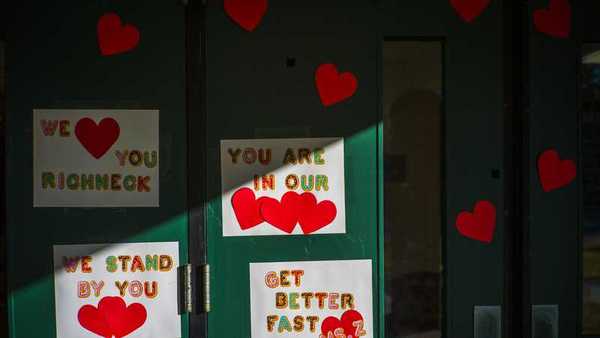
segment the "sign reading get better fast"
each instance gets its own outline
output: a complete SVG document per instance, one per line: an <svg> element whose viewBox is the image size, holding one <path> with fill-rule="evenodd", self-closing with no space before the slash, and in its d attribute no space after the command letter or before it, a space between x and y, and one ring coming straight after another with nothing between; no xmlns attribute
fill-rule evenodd
<svg viewBox="0 0 600 338"><path fill-rule="evenodd" d="M250 278L251 338L282 338L286 337L309 338L346 338L373 337L371 260L339 260L332 261L281 262L271 263L250 263Z"/></svg>

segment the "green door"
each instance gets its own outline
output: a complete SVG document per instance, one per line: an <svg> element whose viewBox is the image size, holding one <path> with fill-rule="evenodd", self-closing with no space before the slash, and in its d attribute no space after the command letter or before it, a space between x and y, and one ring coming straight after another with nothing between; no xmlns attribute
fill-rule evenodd
<svg viewBox="0 0 600 338"><path fill-rule="evenodd" d="M326 275L332 260L345 273L364 282L361 261L369 261L371 306L366 337L501 337L504 304L504 146L502 8L497 1L478 11L433 0L414 3L391 1L341 1L292 3L252 1L245 6L209 0L202 12L206 21L195 33L202 36L202 80L195 87L206 92L196 100L203 110L206 134L191 132L192 144L206 147L206 158L191 169L199 175L206 174L206 253L211 272L211 304L206 330L208 337L252 337L319 336L332 327L330 317L343 318L343 309L307 308L302 297L277 284L301 265L306 279L311 268ZM314 155L314 142L325 144L324 161L329 164L331 139L343 139L343 174L345 231L304 233L300 216L289 228L275 227L268 203L285 204L283 194L311 192L321 201L322 192L288 183L286 150L297 152L299 138ZM321 86L319 74L324 64L336 66L342 100L332 103ZM245 210L256 218L246 223L235 213L235 193L245 188L252 206ZM272 149L271 161L260 171L261 150ZM335 278L322 277L322 292L332 293ZM236 171L231 168L246 162L255 169ZM318 316L313 333L307 314ZM353 75L358 83L354 92L351 79ZM277 201L259 202L261 196ZM272 173L276 189L270 187Z"/></svg>
<svg viewBox="0 0 600 338"><path fill-rule="evenodd" d="M10 337L99 337L105 328L89 322L96 310L82 310L78 321L78 308L98 307L100 297L119 294L115 285L106 279L99 297L89 293L89 277L78 292L78 281L73 280L64 286L54 275L64 268L53 261L53 251L58 253L65 244L72 254L77 251L76 245L98 244L89 254L126 255L125 251L115 252L121 243L175 242L179 249L179 265L188 261L186 179L185 46L185 8L175 2L115 1L65 1L53 3L33 3L7 7L6 46L7 90L7 180L8 305ZM92 170L83 166L70 174L102 174L93 199L62 201L60 197L34 202L35 196L43 187L34 183L34 167L50 163L42 161L33 144L42 129L33 110L54 109L50 114L62 114L64 121L78 121L80 116L94 117L111 111L115 114L112 118L120 123L120 136L115 145L124 144L126 137L132 137L130 147L141 134L148 132L157 148L144 150L158 151L159 165L148 184L152 191L161 191L151 203L134 203L116 199L102 201L102 194L128 194L130 198L146 192L130 191L132 180L114 175L115 185L105 180L101 165ZM151 302L161 302L167 294L176 295L169 301L176 305L177 284L158 284L157 293L139 294L146 279L140 271L131 274L130 264L126 273L115 271L115 275L129 274L128 283L138 280L123 298L127 304L143 303L148 311L142 311L139 304L133 307L128 316L115 310L111 318L120 323L120 329L111 328L113 334L120 334L135 329L130 337L144 330L148 335L148 325L159 322L151 310ZM78 161L117 161L114 148L99 150L84 141L77 142L74 122L54 134L57 148L50 153L64 162L51 170L68 172ZM98 25L102 18L111 13L118 14L123 24L136 27L140 40L133 49L122 51L132 40L127 37L129 29L123 31L125 44L99 45ZM169 326L182 328L177 336L188 337L187 315L179 316L176 307L169 306ZM58 197L80 188L81 176L73 175L67 188L53 191ZM104 271L105 261L85 259L89 275ZM158 111L159 122L146 130L148 111ZM138 114L138 128L125 128L122 118L131 121L131 114ZM66 301L76 302L77 308L73 310L62 305ZM66 145L73 146L74 153L61 153ZM174 271L165 257L163 269ZM63 285L66 293L64 297L55 297ZM157 267L151 259L149 267L154 274ZM108 302L118 307L121 302L112 298ZM130 322L119 320L117 313ZM135 170L127 164L126 171ZM141 158L134 156L135 164Z"/></svg>

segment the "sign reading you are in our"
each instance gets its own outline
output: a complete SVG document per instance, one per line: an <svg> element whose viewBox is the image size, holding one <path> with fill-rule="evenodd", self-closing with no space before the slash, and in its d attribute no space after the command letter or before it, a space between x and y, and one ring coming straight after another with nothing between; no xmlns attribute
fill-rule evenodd
<svg viewBox="0 0 600 338"><path fill-rule="evenodd" d="M297 235L345 233L344 140L340 138L305 138L301 139L273 139L221 140L222 223L224 236Z"/></svg>
<svg viewBox="0 0 600 338"><path fill-rule="evenodd" d="M33 164L33 203L35 207L159 207L159 110L84 110L42 109L33 111L33 140L34 145Z"/></svg>

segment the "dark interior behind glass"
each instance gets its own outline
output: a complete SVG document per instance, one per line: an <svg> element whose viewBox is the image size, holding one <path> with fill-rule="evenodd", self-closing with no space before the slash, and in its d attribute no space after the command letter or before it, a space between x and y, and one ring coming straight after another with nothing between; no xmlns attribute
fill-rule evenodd
<svg viewBox="0 0 600 338"><path fill-rule="evenodd" d="M443 49L441 41L390 41L384 41L383 62L384 187L385 219L385 293L386 338L428 338L441 337L442 309L442 261L441 257L442 239L441 196L442 140L442 57Z"/></svg>
<svg viewBox="0 0 600 338"><path fill-rule="evenodd" d="M582 219L583 241L582 249L583 271L582 292L583 296L582 329L584 335L600 336L600 44L585 44L583 48L581 79L581 155L580 161L583 185L581 202L583 215Z"/></svg>

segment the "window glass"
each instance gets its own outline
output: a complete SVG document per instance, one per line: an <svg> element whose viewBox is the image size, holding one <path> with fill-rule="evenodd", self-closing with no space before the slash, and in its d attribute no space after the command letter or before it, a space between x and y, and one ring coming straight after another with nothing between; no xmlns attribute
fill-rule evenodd
<svg viewBox="0 0 600 338"><path fill-rule="evenodd" d="M441 194L442 142L441 138L442 104L442 43L438 41L385 41L383 53L384 154L385 272L385 295L386 337L421 338L441 337L442 289L442 262L441 255L442 241Z"/></svg>
<svg viewBox="0 0 600 338"><path fill-rule="evenodd" d="M583 204L583 242L582 249L583 269L582 302L583 306L582 327L584 335L600 335L600 44L586 44L583 49L581 87L582 110L581 115L581 143L582 157L581 161L583 180L583 194L581 200Z"/></svg>

